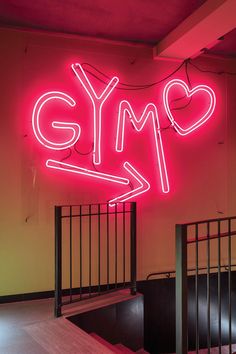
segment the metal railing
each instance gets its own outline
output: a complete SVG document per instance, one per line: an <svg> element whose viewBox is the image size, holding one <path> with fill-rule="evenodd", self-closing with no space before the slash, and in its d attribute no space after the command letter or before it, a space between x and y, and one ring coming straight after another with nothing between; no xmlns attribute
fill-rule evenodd
<svg viewBox="0 0 236 354"><path fill-rule="evenodd" d="M130 202L116 204L112 208L108 203L81 205L55 206L55 306L54 310L56 318L61 316L62 306L66 305L108 292L126 288L130 288L132 294L136 294L136 203Z"/></svg>
<svg viewBox="0 0 236 354"><path fill-rule="evenodd" d="M159 279L159 277L163 278L164 277L170 279L168 278L175 277L176 271L177 270L167 270L169 271L165 271L149 273L146 277L146 279L147 281L154 277L158 279ZM188 276L192 274L191 273L196 271L196 268L188 268L187 270ZM199 272L202 271L204 275L204 273L207 269L207 267L199 267L198 270ZM221 265L221 269L224 271L228 271L228 265ZM218 266L210 266L210 270L218 270ZM236 262L235 264L231 264L231 268L234 267L236 267Z"/></svg>
<svg viewBox="0 0 236 354"><path fill-rule="evenodd" d="M189 270L194 273L194 284L191 314L194 318L195 328L194 350L198 353L200 349L199 337L199 333L203 324L202 316L205 315L206 329L206 346L209 354L211 351L211 347L217 345L220 354L222 345L228 344L229 353L232 353L232 268L234 265L231 260L236 258L236 248L233 244L236 240L232 238L236 235L236 217L230 217L228 218L213 219L184 224L176 225L176 354L184 354L188 353L189 347L188 331L189 332L188 320L190 313L190 307L188 293L188 263L194 263L194 267ZM200 271L204 270L205 275L203 280L206 281L206 292L201 293L201 302L199 302L200 295L199 291L200 287ZM212 303L212 294L211 287L213 280L212 275L213 271L216 275L217 291L214 295L217 300ZM222 295L227 296L227 306L222 307ZM214 334L214 341L212 341L212 333L213 325L218 334ZM226 282L222 283L224 274L227 274ZM224 332L224 339L222 342L222 329ZM216 338L218 344L214 343ZM224 328L221 326L224 321ZM224 319L222 315L224 309ZM204 266L201 265L205 262Z"/></svg>

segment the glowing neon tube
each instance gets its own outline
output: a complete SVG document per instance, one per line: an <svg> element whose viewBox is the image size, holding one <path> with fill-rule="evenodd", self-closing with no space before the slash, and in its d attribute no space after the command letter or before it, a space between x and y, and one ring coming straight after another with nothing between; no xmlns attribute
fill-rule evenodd
<svg viewBox="0 0 236 354"><path fill-rule="evenodd" d="M190 90L185 82L179 79L174 79L169 81L164 88L163 93L163 101L166 112L169 119L178 133L183 136L188 134L192 132L198 128L206 122L212 115L215 109L216 103L216 97L214 92L209 86L203 85L199 85ZM209 106L205 114L197 121L188 128L182 128L175 120L170 109L168 96L170 91L174 86L180 86L185 92L187 98L192 97L195 93L200 92L205 92L210 97L210 101Z"/></svg>
<svg viewBox="0 0 236 354"><path fill-rule="evenodd" d="M81 65L77 63L78 64L72 64L71 68L82 85L87 93L92 103L93 107L94 117L93 116L94 124L94 143L93 160L94 164L100 165L101 161L101 141L102 119L102 108L105 102L120 80L116 77L113 77L108 84L102 93L98 96L93 87Z"/></svg>
<svg viewBox="0 0 236 354"><path fill-rule="evenodd" d="M87 169L74 165L73 165L59 161L50 159L49 158L46 162L46 166L50 168L51 168L64 171L71 173L80 174L92 177L99 179L117 183L126 185L130 183L128 179L113 175L99 172Z"/></svg>
<svg viewBox="0 0 236 354"><path fill-rule="evenodd" d="M157 165L159 170L162 190L165 194L169 192L169 183L167 170L166 166L165 157L162 141L158 114L156 106L152 103L147 104L140 118L137 118L129 102L124 100L120 102L119 108L117 129L116 142L116 151L119 152L123 151L124 147L124 141L125 121L126 115L130 119L133 126L137 132L141 131L145 125L149 117L152 121L153 133L155 142L156 150Z"/></svg>
<svg viewBox="0 0 236 354"><path fill-rule="evenodd" d="M62 150L70 147L74 145L78 140L80 136L81 128L77 123L56 121L52 121L52 127L57 129L61 129L71 131L72 135L70 139L62 143L57 143L53 141L48 140L43 134L41 130L40 123L41 109L50 101L55 100L59 100L63 101L69 105L69 106L73 107L77 104L70 96L62 92L56 91L52 91L46 93L39 97L39 98L35 104L32 115L32 125L34 133L37 139L41 144L50 149L57 150Z"/></svg>
<svg viewBox="0 0 236 354"><path fill-rule="evenodd" d="M135 179L138 183L139 184L138 187L132 190L113 199L109 201L109 205L112 206L116 205L115 204L120 202L124 202L130 199L138 196L143 193L144 193L150 189L150 185L148 181L128 162L126 161L123 166Z"/></svg>

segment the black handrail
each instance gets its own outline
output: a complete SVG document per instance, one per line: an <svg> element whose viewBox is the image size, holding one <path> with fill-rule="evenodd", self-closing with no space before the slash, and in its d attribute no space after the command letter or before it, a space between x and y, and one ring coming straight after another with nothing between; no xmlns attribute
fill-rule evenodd
<svg viewBox="0 0 236 354"><path fill-rule="evenodd" d="M186 223L182 223L178 225L187 226L193 226L197 224L198 225L202 224L218 222L221 221L219 222L225 221L232 220L236 218L236 216L232 216L228 217L216 218L201 220L199 221L190 222Z"/></svg>
<svg viewBox="0 0 236 354"><path fill-rule="evenodd" d="M159 276L163 275L164 277L164 275L168 278L170 278L171 274L175 274L176 271L174 270L170 270L172 271L157 272L149 273L146 278L147 282L151 277L155 276Z"/></svg>
<svg viewBox="0 0 236 354"><path fill-rule="evenodd" d="M198 243L203 241L207 241L208 239L212 240L213 239L224 238L230 236L236 235L236 231L235 231L230 233L228 232L220 233L209 236L198 236L198 240L197 241ZM196 241L196 239L194 238L190 239L188 239L187 242L188 244L193 243L197 242Z"/></svg>
<svg viewBox="0 0 236 354"><path fill-rule="evenodd" d="M176 270L172 270L168 271L158 272L149 273L146 278L147 282L151 277L155 276L159 276L164 275L167 277L165 278L170 278L172 274L175 274L176 272ZM218 269L218 264L217 266L201 267L198 268L199 271L210 269ZM187 272L195 272L196 270L196 268L189 268L188 267ZM228 265L221 265L221 268L224 268L226 272L227 270L228 272ZM231 267L236 267L236 264L231 264Z"/></svg>
<svg viewBox="0 0 236 354"><path fill-rule="evenodd" d="M61 315L62 306L82 300L89 297L93 297L108 291L112 291L126 288L130 289L132 294L136 294L136 203L131 203L128 202L116 204L112 208L108 203L79 205L55 206L55 316L58 317ZM68 277L69 289L63 289L62 284L62 273L64 281ZM69 249L68 256L63 258L63 248L67 245ZM130 264L130 276L127 275L128 261ZM66 259L69 262L67 267L62 266ZM76 288L74 285L74 278L76 277L78 283ZM67 299L63 301L63 295L70 295ZM130 247L130 254L128 255L126 251Z"/></svg>

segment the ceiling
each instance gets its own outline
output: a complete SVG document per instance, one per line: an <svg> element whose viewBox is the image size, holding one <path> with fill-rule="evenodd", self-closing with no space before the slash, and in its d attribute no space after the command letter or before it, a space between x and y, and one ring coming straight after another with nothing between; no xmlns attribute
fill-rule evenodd
<svg viewBox="0 0 236 354"><path fill-rule="evenodd" d="M114 40L144 43L150 45L155 45L163 39L183 21L207 1L205 0L38 0L34 1L30 0L0 0L0 26L8 26L38 29L53 32L67 33ZM236 29L228 34L212 48L208 51L213 54L236 57Z"/></svg>

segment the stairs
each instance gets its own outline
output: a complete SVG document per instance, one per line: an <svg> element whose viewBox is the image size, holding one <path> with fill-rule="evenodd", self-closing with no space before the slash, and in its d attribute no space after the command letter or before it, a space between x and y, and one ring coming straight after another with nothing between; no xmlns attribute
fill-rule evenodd
<svg viewBox="0 0 236 354"><path fill-rule="evenodd" d="M134 353L134 352L130 350L130 349L123 345L124 344L118 343L120 344L117 344L114 346L121 350L122 353L126 354L130 354Z"/></svg>
<svg viewBox="0 0 236 354"><path fill-rule="evenodd" d="M64 318L59 318L46 321L42 321L28 325L23 328L25 332L45 350L48 354L73 354L77 353L84 354L131 354L136 352L134 352L122 344L117 344L113 345L94 333L90 334L87 333ZM135 353L144 354L148 354L147 352L141 349Z"/></svg>
<svg viewBox="0 0 236 354"><path fill-rule="evenodd" d="M139 349L139 350L135 352L130 349L121 343L115 344L114 345L110 343L95 333L90 333L90 334L94 339L105 347L112 351L113 353L118 354L132 354L136 353L141 354L150 354L147 352L143 349Z"/></svg>
<svg viewBox="0 0 236 354"><path fill-rule="evenodd" d="M114 351L109 349L109 347L105 346L100 342L99 342L64 318L60 318L47 321L38 322L31 325L25 326L24 329L28 334L31 337L44 349L46 353L53 354L73 354L77 353L84 354L114 354Z"/></svg>

